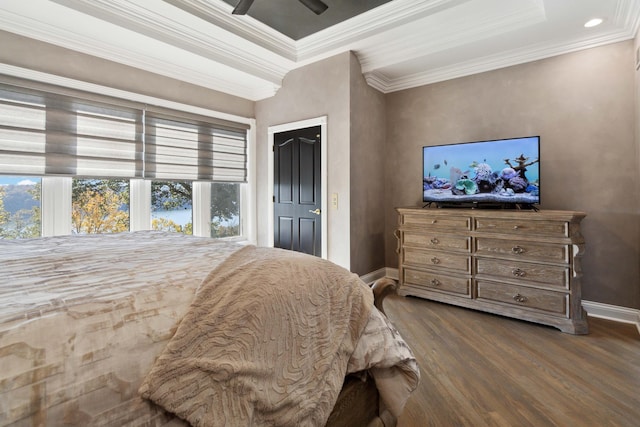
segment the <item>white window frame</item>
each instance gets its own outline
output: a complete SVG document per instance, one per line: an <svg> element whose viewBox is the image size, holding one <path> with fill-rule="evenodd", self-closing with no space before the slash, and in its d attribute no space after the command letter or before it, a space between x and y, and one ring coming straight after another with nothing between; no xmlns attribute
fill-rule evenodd
<svg viewBox="0 0 640 427"><path fill-rule="evenodd" d="M108 87L5 64L0 64L0 73L8 75L105 95L211 117L249 125L247 133L247 165L248 183L241 184L241 237L235 238L255 244L257 240L256 219L256 167L255 152L256 124L255 119L221 112ZM42 197L41 210L42 236L66 235L71 234L72 177L42 177ZM130 179L130 231L151 230L151 181L141 179ZM205 203L205 198L211 195L204 196L204 186L197 185L200 189L194 192L194 235L210 237L210 231L210 203ZM208 218L203 223L202 218Z"/></svg>
<svg viewBox="0 0 640 427"><path fill-rule="evenodd" d="M210 236L210 225L211 183L209 182L192 182L192 192L193 196L192 205L193 231L193 235L206 237Z"/></svg>
<svg viewBox="0 0 640 427"><path fill-rule="evenodd" d="M130 231L136 231L149 230L152 228L151 215L151 181L142 179L130 179L130 220Z"/></svg>
<svg viewBox="0 0 640 427"><path fill-rule="evenodd" d="M72 177L41 177L41 220L42 228L41 232L43 237L61 235L66 235L71 234L72 226Z"/></svg>

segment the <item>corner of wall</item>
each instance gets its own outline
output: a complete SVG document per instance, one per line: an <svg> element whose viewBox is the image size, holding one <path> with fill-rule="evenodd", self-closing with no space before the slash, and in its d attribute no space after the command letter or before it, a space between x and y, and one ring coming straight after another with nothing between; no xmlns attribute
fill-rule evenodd
<svg viewBox="0 0 640 427"><path fill-rule="evenodd" d="M640 170L640 30L639 28L634 40L634 55L635 77L635 123L636 153L638 161L638 170Z"/></svg>
<svg viewBox="0 0 640 427"><path fill-rule="evenodd" d="M640 181L640 26L634 40L634 50L635 82L635 110L634 114L635 130L635 139L636 169L636 182ZM640 206L637 206L636 215L640 218ZM640 313L638 316L638 328L640 333ZM639 250L637 263L640 265L640 252Z"/></svg>
<svg viewBox="0 0 640 427"><path fill-rule="evenodd" d="M384 95L374 88L368 85L362 73L361 65L355 53L349 51L350 57L349 113L350 117L350 154L349 167L350 181L349 200L351 208L350 217L350 237L351 271L360 274L385 267L385 251L384 234L385 230L384 211L385 195L384 191L385 175L385 163L384 150L386 142L386 112Z"/></svg>

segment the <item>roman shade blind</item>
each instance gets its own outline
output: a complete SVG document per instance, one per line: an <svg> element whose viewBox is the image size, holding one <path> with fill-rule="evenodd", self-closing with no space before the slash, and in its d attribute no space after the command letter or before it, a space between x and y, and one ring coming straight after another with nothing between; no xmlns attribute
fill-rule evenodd
<svg viewBox="0 0 640 427"><path fill-rule="evenodd" d="M3 78L0 82L0 174L41 176L48 175L112 178L134 178L196 180L227 182L247 182L246 135L247 125L195 114L141 104L120 99L34 82L19 85L8 83Z"/></svg>
<svg viewBox="0 0 640 427"><path fill-rule="evenodd" d="M150 106L145 112L145 178L203 180L221 182L246 182L247 177L246 166L246 130L240 131L229 122L218 121L214 122L207 118L190 114L183 114Z"/></svg>

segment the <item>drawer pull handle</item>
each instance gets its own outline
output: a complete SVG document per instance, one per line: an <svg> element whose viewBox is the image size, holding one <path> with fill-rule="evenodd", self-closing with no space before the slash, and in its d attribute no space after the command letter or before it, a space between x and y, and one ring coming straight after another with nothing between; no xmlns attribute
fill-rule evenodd
<svg viewBox="0 0 640 427"><path fill-rule="evenodd" d="M435 219L434 220L433 219L431 223L433 224L436 224L437 222L437 220Z"/></svg>
<svg viewBox="0 0 640 427"><path fill-rule="evenodd" d="M432 284L430 285L436 286L440 286L441 282L437 279L433 278L435 279L432 279L430 283Z"/></svg>
<svg viewBox="0 0 640 427"><path fill-rule="evenodd" d="M519 294L514 295L513 298L516 302L523 303L527 301L528 300L527 297L522 295L518 293Z"/></svg>
<svg viewBox="0 0 640 427"><path fill-rule="evenodd" d="M440 261L437 257L433 257L432 259L431 257L431 262L434 264L439 264L440 262Z"/></svg>
<svg viewBox="0 0 640 427"><path fill-rule="evenodd" d="M525 251L525 249L519 246L514 246L511 251L512 251L513 254L523 254Z"/></svg>
<svg viewBox="0 0 640 427"><path fill-rule="evenodd" d="M517 225L513 226L514 231L515 230L517 230L521 227L518 225Z"/></svg>
<svg viewBox="0 0 640 427"><path fill-rule="evenodd" d="M518 277L522 277L526 276L526 272L523 270L519 268L517 268L513 270L512 271L513 276Z"/></svg>
<svg viewBox="0 0 640 427"><path fill-rule="evenodd" d="M438 239L434 237L435 238L433 238L429 241L433 244L438 244L439 242L439 240Z"/></svg>

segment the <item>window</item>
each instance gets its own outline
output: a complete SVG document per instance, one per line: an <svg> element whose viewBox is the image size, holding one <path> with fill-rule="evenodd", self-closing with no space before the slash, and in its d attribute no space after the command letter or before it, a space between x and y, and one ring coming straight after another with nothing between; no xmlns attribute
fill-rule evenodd
<svg viewBox="0 0 640 427"><path fill-rule="evenodd" d="M129 181L113 179L73 179L72 184L72 208L71 213L72 233L79 234L91 234L112 233L128 231L130 219L129 210Z"/></svg>
<svg viewBox="0 0 640 427"><path fill-rule="evenodd" d="M241 225L240 216L240 185L231 183L214 183L211 187L211 236L216 238L241 236L240 223Z"/></svg>
<svg viewBox="0 0 640 427"><path fill-rule="evenodd" d="M238 122L211 116L206 110L130 93L134 101L2 75L0 79L0 174L41 177L42 213L39 218L30 215L45 236L70 233L105 233L132 230L159 229L219 237L240 236L242 232L240 192L247 201L247 133L250 121L244 118ZM9 217L0 211L0 228L8 231ZM185 107L184 111L160 106ZM16 217L12 215L11 226L16 227ZM255 228L244 226L253 233ZM149 106L149 100L158 104ZM210 194L215 203L209 203Z"/></svg>
<svg viewBox="0 0 640 427"><path fill-rule="evenodd" d="M192 182L152 181L151 186L151 205L152 227L155 230L170 231L193 235L193 205Z"/></svg>
<svg viewBox="0 0 640 427"><path fill-rule="evenodd" d="M39 177L11 176L0 176L0 238L12 239L17 238L24 238L39 237L41 234L41 181Z"/></svg>

